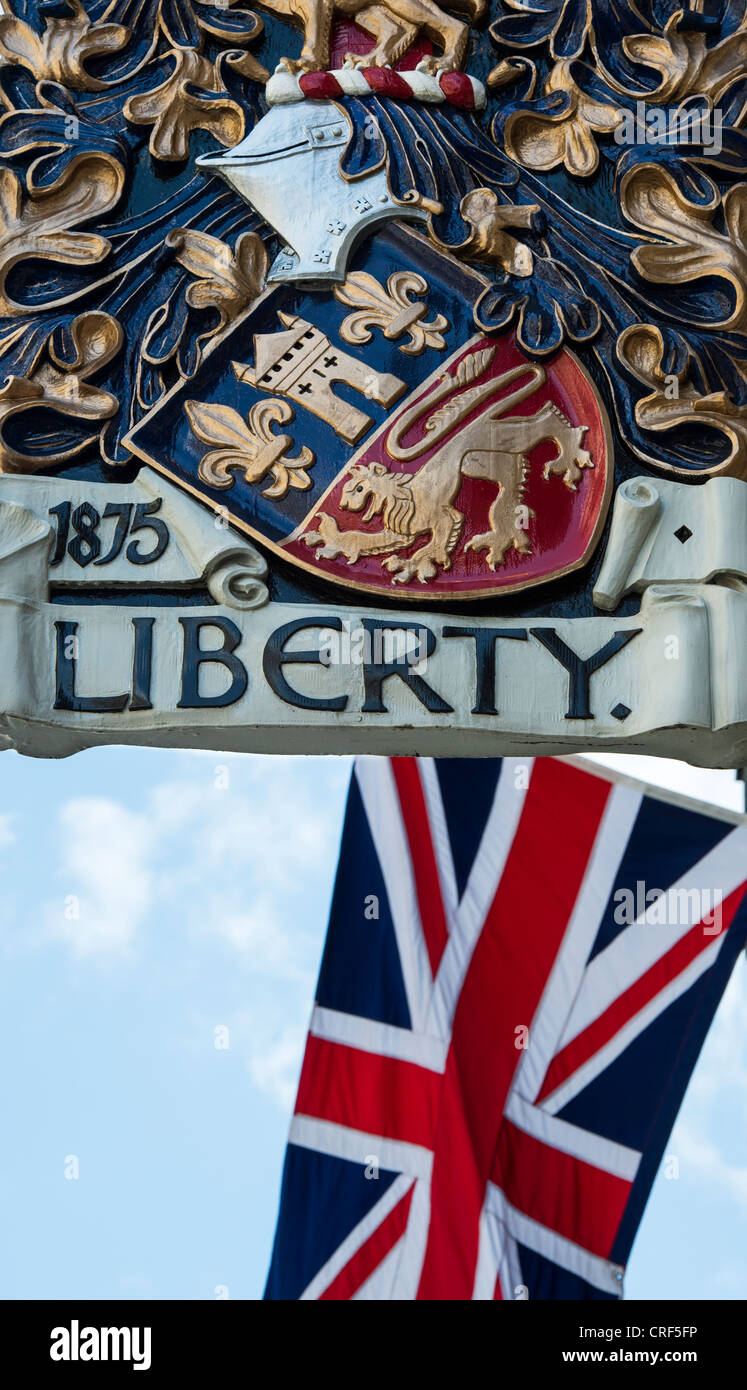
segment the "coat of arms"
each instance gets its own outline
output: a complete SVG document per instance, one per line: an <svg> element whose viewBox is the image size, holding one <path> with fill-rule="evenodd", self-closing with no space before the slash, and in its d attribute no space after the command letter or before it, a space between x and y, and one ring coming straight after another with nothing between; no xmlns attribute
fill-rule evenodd
<svg viewBox="0 0 747 1390"><path fill-rule="evenodd" d="M613 487L643 468L695 482L718 473L744 477L747 445L743 266L745 185L734 181L743 161L744 12L740 5L633 7L565 0L536 9L505 0L437 5L434 0L266 0L259 15L228 0L60 0L39 4L13 0L0 22L2 175L0 451L5 472L84 471L99 480L131 479L146 460L258 542L302 585L327 580L403 602L418 597L475 600L535 589L581 570L584 605Z"/></svg>

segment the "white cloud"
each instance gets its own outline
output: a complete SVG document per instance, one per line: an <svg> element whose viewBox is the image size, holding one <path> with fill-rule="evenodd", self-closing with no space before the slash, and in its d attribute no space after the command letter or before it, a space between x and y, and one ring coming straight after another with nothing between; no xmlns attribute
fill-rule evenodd
<svg viewBox="0 0 747 1390"><path fill-rule="evenodd" d="M310 960L303 897L308 882L331 877L337 852L342 797L329 797L329 778L324 775L325 796L315 794L313 760L223 758L201 776L191 775L152 787L141 811L107 798L77 798L64 803L58 815L60 898L47 904L45 915L48 933L71 946L78 956L128 953L147 919L176 913L187 929L216 937L238 953L253 970L297 980L306 989L317 960ZM347 767L337 769L341 794L347 778Z"/></svg>
<svg viewBox="0 0 747 1390"><path fill-rule="evenodd" d="M206 930L220 938L246 958L246 962L253 972L301 982L307 986L314 981L304 964L305 956L303 932L292 933L286 929L276 903L267 893L259 892L247 907L238 910L219 898L210 903L206 912L199 915L204 918Z"/></svg>
<svg viewBox="0 0 747 1390"><path fill-rule="evenodd" d="M16 843L17 837L13 827L16 817L13 813L2 813L0 816L0 850L7 848Z"/></svg>
<svg viewBox="0 0 747 1390"><path fill-rule="evenodd" d="M747 1287L747 1263L734 1261L722 1264L708 1276L706 1287L716 1299L743 1300L744 1292Z"/></svg>
<svg viewBox="0 0 747 1390"><path fill-rule="evenodd" d="M61 891L59 902L47 904L45 916L49 934L67 943L79 955L123 952L129 948L137 930L152 905L152 877L149 863L154 847L146 817L131 812L117 802L101 797L82 797L65 802L59 813L61 856L59 879Z"/></svg>
<svg viewBox="0 0 747 1390"><path fill-rule="evenodd" d="M165 943L167 960L178 947L179 935L188 937L199 952L226 951L241 967L240 1008L229 992L216 1007L230 1028L231 1049L237 1048L252 1084L286 1112L292 1107L318 966L321 936L336 859L348 765L289 759L230 758L218 756L214 762L185 763L186 775L153 786L134 811L117 799L81 796L62 804L57 825L59 899L46 903L45 933L68 947L77 958L106 961L147 954L154 943ZM66 899L79 902L78 916L65 916ZM215 1021L208 1017L200 1023L201 1037L208 1037Z"/></svg>
<svg viewBox="0 0 747 1390"><path fill-rule="evenodd" d="M290 1111L293 1105L306 1034L306 1030L298 1024L284 1028L282 1033L261 1050L256 1050L249 1060L248 1069L254 1083L277 1104L284 1110Z"/></svg>
<svg viewBox="0 0 747 1390"><path fill-rule="evenodd" d="M747 1165L731 1155L743 1154L747 1132L747 1038L744 1027L747 998L747 965L742 955L728 984L698 1063L668 1149L680 1158L680 1172L683 1177L695 1176L703 1185L717 1189L732 1200L740 1214L747 1214Z"/></svg>
<svg viewBox="0 0 747 1390"><path fill-rule="evenodd" d="M676 1128L671 1146L672 1151L676 1153L680 1161L680 1171L687 1170L688 1176L699 1175L706 1184L720 1188L747 1212L747 1166L729 1162L719 1148L708 1136L702 1123L685 1119Z"/></svg>

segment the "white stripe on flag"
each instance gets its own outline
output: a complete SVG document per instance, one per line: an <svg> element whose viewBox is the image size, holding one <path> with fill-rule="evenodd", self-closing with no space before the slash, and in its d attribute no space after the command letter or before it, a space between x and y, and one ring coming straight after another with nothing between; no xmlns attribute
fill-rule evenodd
<svg viewBox="0 0 747 1390"><path fill-rule="evenodd" d="M558 1046L558 1051L585 1029L693 928L694 922L655 925L641 920L623 928L615 939L591 961L586 971L582 985ZM747 826L735 829L674 884L668 891L695 890L704 897L706 889L710 895L709 903L712 908L714 889L722 892L725 899L744 882L747 871ZM704 934L704 946L711 940L721 939ZM630 890L635 893L636 885L631 883Z"/></svg>
<svg viewBox="0 0 747 1390"><path fill-rule="evenodd" d="M377 1203L367 1213L338 1247L330 1258L320 1269L300 1296L301 1300L318 1300L328 1287L404 1196L412 1185L412 1180L409 1176L403 1175L394 1180Z"/></svg>
<svg viewBox="0 0 747 1390"><path fill-rule="evenodd" d="M414 1029L422 1028L432 983L430 964L419 912L413 868L390 759L361 757L356 760L354 769L384 882L395 932L410 1014Z"/></svg>
<svg viewBox="0 0 747 1390"><path fill-rule="evenodd" d="M498 888L514 839L527 796L531 794L531 775L534 759L504 759L493 803L462 899L457 910L455 924L445 950L435 983L427 1027L430 1032L446 1037L450 1034L456 1006L475 946L484 927L486 918ZM516 774L519 768L529 770L529 787L525 790Z"/></svg>
<svg viewBox="0 0 747 1390"><path fill-rule="evenodd" d="M448 929L452 931L458 902L456 880L451 845L435 760L431 758L420 758L418 763L431 832L431 838L438 867L441 892Z"/></svg>
<svg viewBox="0 0 747 1390"><path fill-rule="evenodd" d="M441 1039L343 1012L315 1005L310 1026L310 1033L331 1042L338 1043L381 1056L390 1057L415 1064L432 1071L442 1074L446 1063L447 1044Z"/></svg>
<svg viewBox="0 0 747 1390"><path fill-rule="evenodd" d="M544 1257L593 1286L609 1294L620 1294L620 1282L617 1276L623 1273L622 1267L595 1255L522 1213L510 1204L501 1190L493 1184L488 1183L485 1205L507 1228L516 1241Z"/></svg>
<svg viewBox="0 0 747 1390"><path fill-rule="evenodd" d="M299 1114L292 1117L289 1135L289 1143L353 1162L363 1168L369 1155L376 1159L380 1169L429 1178L432 1168L433 1156L431 1151L421 1146L387 1139L381 1136L351 1129L344 1125Z"/></svg>
<svg viewBox="0 0 747 1390"><path fill-rule="evenodd" d="M352 1296L352 1301L390 1301L392 1297L392 1291L403 1249L404 1237L402 1235L369 1277Z"/></svg>
<svg viewBox="0 0 747 1390"><path fill-rule="evenodd" d="M527 1100L534 1100L539 1091L579 991L589 954L597 935L603 913L613 888L642 799L640 794L622 785L613 787L603 814L584 878L565 934L529 1032L528 1046L521 1056L515 1082L516 1091Z"/></svg>
<svg viewBox="0 0 747 1390"><path fill-rule="evenodd" d="M478 1252L472 1297L472 1301L493 1301L498 1273L504 1257L505 1227L483 1206L480 1217L479 1224Z"/></svg>
<svg viewBox="0 0 747 1390"><path fill-rule="evenodd" d="M425 1257L430 1221L430 1172L427 1178L417 1182L411 1203L408 1223L402 1246L400 1261L392 1291L392 1299L396 1301L414 1301L416 1297Z"/></svg>
<svg viewBox="0 0 747 1390"><path fill-rule="evenodd" d="M544 1098L539 1107L552 1115L564 1108L572 1099L608 1067L653 1021L690 988L692 984L714 964L724 940L723 936L715 939L670 984L656 993L655 997L617 1032L606 1045L598 1049L587 1061L553 1092Z"/></svg>
<svg viewBox="0 0 747 1390"><path fill-rule="evenodd" d="M559 1118L547 1110L529 1103L512 1091L504 1113L519 1129L553 1148L585 1162L599 1169L631 1182L635 1179L641 1159L640 1152L586 1130Z"/></svg>

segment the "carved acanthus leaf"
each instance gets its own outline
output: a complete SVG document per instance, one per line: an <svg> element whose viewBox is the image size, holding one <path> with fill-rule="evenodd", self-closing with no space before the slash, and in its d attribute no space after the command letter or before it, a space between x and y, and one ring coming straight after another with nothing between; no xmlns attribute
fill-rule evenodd
<svg viewBox="0 0 747 1390"><path fill-rule="evenodd" d="M88 379L104 367L119 351L123 336L120 324L110 314L92 311L78 316L70 326L72 354L69 360L60 356L51 340L48 346L48 359L39 363L27 377L9 376L0 392L0 471L29 473L63 462L86 448L98 432L89 433L69 446L37 454L23 452L9 445L2 434L5 421L26 411L37 413L44 408L77 421L104 421L114 415L119 405L117 396L92 384Z"/></svg>
<svg viewBox="0 0 747 1390"><path fill-rule="evenodd" d="M166 245L175 249L176 258L196 280L187 290L187 301L191 307L199 309L216 308L221 319L217 332L260 296L264 288L269 261L264 244L256 233L246 232L239 237L234 248L214 237L191 229L176 228L166 236Z"/></svg>
<svg viewBox="0 0 747 1390"><path fill-rule="evenodd" d="M263 32L263 21L254 11L242 9L236 0L161 0L158 12L157 26L172 48L199 47L199 31L229 42L233 45L246 43L257 39Z"/></svg>
<svg viewBox="0 0 747 1390"><path fill-rule="evenodd" d="M636 226L667 238L664 244L642 244L633 251L631 258L636 269L644 278L657 283L676 285L711 276L727 280L734 289L734 312L714 325L735 332L747 331L747 184L739 184L727 191L722 204L727 234L717 231L712 222L720 202L717 197L706 207L687 200L670 173L658 164L638 164L626 172L621 182L620 199L625 214Z"/></svg>
<svg viewBox="0 0 747 1390"><path fill-rule="evenodd" d="M714 45L707 46L707 34L700 30L685 28L681 32L682 10L669 18L661 35L643 34L624 37L622 42L625 53L632 61L654 69L660 74L661 80L657 89L645 93L646 101L663 104L695 95L707 96L715 106L727 90L747 75L747 15L743 18L739 28Z"/></svg>
<svg viewBox="0 0 747 1390"><path fill-rule="evenodd" d="M147 93L129 97L124 106L125 117L133 123L152 127L149 145L152 156L165 161L185 161L189 153L189 137L194 130L208 131L225 147L238 143L244 134L245 118L241 105L228 96L221 72L221 60L213 61L191 49L175 49L170 56L174 59L174 69L165 82ZM248 53L223 55L232 68L255 80L264 82L267 72Z"/></svg>
<svg viewBox="0 0 747 1390"><path fill-rule="evenodd" d="M652 325L630 325L617 340L617 356L637 379L650 389L650 393L636 403L635 412L637 423L645 429L660 433L682 425L714 428L727 437L731 451L715 471L747 479L747 406L737 406L725 390L700 394L690 381L688 368L666 375L663 367L664 345L660 330Z"/></svg>
<svg viewBox="0 0 747 1390"><path fill-rule="evenodd" d="M9 271L21 261L30 257L75 265L91 265L100 262L110 250L110 242L102 236L73 229L80 223L105 214L116 205L124 187L124 170L117 160L103 153L78 155L72 159L61 176L53 185L24 198L18 176L7 167L0 169L0 314L10 316L27 314L28 310L8 296L5 286ZM35 312L45 309L46 305L35 305Z"/></svg>
<svg viewBox="0 0 747 1390"><path fill-rule="evenodd" d="M31 26L19 19L5 15L0 17L0 53L7 62L19 64L30 70L36 80L49 79L87 92L104 89L105 83L89 75L85 68L86 61L120 51L127 43L131 33L127 27L116 24L92 24L80 0L68 0L74 13L72 18L48 18L43 33L39 36Z"/></svg>
<svg viewBox="0 0 747 1390"><path fill-rule="evenodd" d="M495 193L487 188L478 188L466 195L460 203L460 214L473 227L472 236L457 250L460 256L499 265L511 274L520 277L526 277L532 274L534 263L531 250L506 232L505 227L532 229L534 216L540 211L537 204L518 205L500 204Z"/></svg>
<svg viewBox="0 0 747 1390"><path fill-rule="evenodd" d="M282 498L290 488L306 491L312 484L307 470L315 462L315 454L305 445L294 459L287 453L293 446L293 439L287 434L274 434L272 426L276 424L289 424L294 418L293 408L286 402L275 398L256 402L250 410L247 424L238 412L227 406L186 401L185 408L192 430L202 442L216 446L203 456L198 469L200 478L212 488L228 489L235 485L231 470L242 470L246 483L258 483L269 474L272 481L262 492L265 497Z"/></svg>
<svg viewBox="0 0 747 1390"><path fill-rule="evenodd" d="M599 162L599 152L593 134L612 134L622 122L623 114L617 106L593 99L581 90L570 74L570 62L561 61L555 63L545 83L544 94L567 93L570 103L567 110L554 114L525 109L511 113L506 122L504 136L507 153L526 168L548 171L562 164L575 176L588 176L595 171Z"/></svg>

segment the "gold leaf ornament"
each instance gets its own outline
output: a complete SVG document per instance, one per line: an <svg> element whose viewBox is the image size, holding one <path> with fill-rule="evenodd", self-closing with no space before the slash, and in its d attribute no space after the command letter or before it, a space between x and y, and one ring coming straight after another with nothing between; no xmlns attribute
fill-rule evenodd
<svg viewBox="0 0 747 1390"><path fill-rule="evenodd" d="M616 349L618 358L651 392L636 403L635 414L638 424L644 429L660 433L685 424L699 428L710 426L724 435L731 445L727 458L708 472L747 478L747 406L737 406L727 392L722 391L700 394L690 381L688 369L666 375L663 369L664 344L660 330L653 325L630 325L620 334ZM655 464L657 458L653 455L648 459ZM682 476L692 476L685 469Z"/></svg>
<svg viewBox="0 0 747 1390"><path fill-rule="evenodd" d="M460 214L474 229L468 241L458 248L458 254L468 259L476 259L500 265L513 276L526 277L532 275L534 264L532 251L506 232L506 227L531 229L534 215L540 211L537 204L518 205L500 204L494 192L487 188L478 188L463 197L460 204Z"/></svg>
<svg viewBox="0 0 747 1390"><path fill-rule="evenodd" d="M241 0L214 0L210 8L205 4L205 0L195 5L192 0L177 0L176 6L171 8L171 14L160 5L156 25L172 47L177 48L184 45L184 32L180 24L173 29L170 24L175 9L179 11L189 11L190 16L197 24L201 30L215 38L226 40L232 44L243 44L254 41L260 37L264 28L263 22L254 12L241 9ZM252 18L256 25L250 34L238 35L235 28L221 21L217 16L216 11L223 10L226 15L230 15L233 7L238 4L237 14L243 19ZM268 74L257 63L256 66L264 75L261 80L266 81ZM180 14L180 18L187 17Z"/></svg>
<svg viewBox="0 0 747 1390"><path fill-rule="evenodd" d="M115 158L102 153L76 155L57 181L50 188L32 192L31 197L24 197L19 177L10 168L0 168L0 314L8 316L27 315L29 310L9 297L5 287L7 275L16 264L30 257L81 266L97 264L110 252L110 242L98 234L76 230L77 224L102 216L116 205L123 190L125 178L124 169ZM59 308L64 301L57 300L52 304L34 305L34 313L40 313L51 307Z"/></svg>
<svg viewBox="0 0 747 1390"><path fill-rule="evenodd" d="M747 76L747 14L743 17L738 29L709 49L704 32L689 29L679 32L684 12L679 9L667 22L662 35L642 34L623 37L623 49L631 61L655 69L661 78L658 88L641 93L649 103L663 104L695 95L707 96L715 107L729 87ZM606 74L617 90L624 90Z"/></svg>
<svg viewBox="0 0 747 1390"><path fill-rule="evenodd" d="M52 343L47 344L49 360L38 363L27 377L9 376L0 390L0 472L30 473L61 463L79 453L91 443L99 431L90 434L76 444L55 453L36 455L22 453L7 444L3 436L3 426L8 419L26 411L50 410L79 421L105 421L115 414L119 404L117 396L92 384L89 378L104 367L119 351L123 338L121 325L111 316L98 310L78 315L71 325L73 356L71 362L58 357Z"/></svg>
<svg viewBox="0 0 747 1390"><path fill-rule="evenodd" d="M46 20L43 33L39 36L28 24L17 18L6 15L0 15L0 53L7 62L21 65L29 69L36 80L47 79L85 91L96 91L105 88L107 84L90 76L85 69L87 59L100 57L120 51L130 39L130 29L118 24L91 24L80 0L67 0L74 15L70 18L51 18Z"/></svg>
<svg viewBox="0 0 747 1390"><path fill-rule="evenodd" d="M214 62L194 50L173 49L174 69L163 83L149 92L129 97L124 106L124 114L129 122L152 127L148 148L154 157L164 161L185 161L189 153L189 137L194 130L206 130L226 148L238 143L244 135L245 117L241 105L228 96L221 72L221 58L245 76L264 81L268 73L247 53L227 52ZM198 89L216 94L204 97Z"/></svg>
<svg viewBox="0 0 747 1390"><path fill-rule="evenodd" d="M428 348L442 349L446 346L442 331L449 328L449 321L439 313L428 321L426 304L410 297L427 295L428 285L425 279L417 273L400 271L389 276L385 288L368 272L351 272L342 286L335 287L335 298L356 310L342 322L340 333L344 341L358 346L372 341L372 327L380 327L386 340L394 341L405 336L405 341L398 344L401 351L410 355L418 355Z"/></svg>
<svg viewBox="0 0 747 1390"><path fill-rule="evenodd" d="M176 228L166 236L166 245L175 251L176 259L196 280L188 287L186 299L189 305L196 309L216 308L220 316L219 331L262 294L270 260L261 238L254 232L242 233L233 248L219 239L195 230Z"/></svg>
<svg viewBox="0 0 747 1390"><path fill-rule="evenodd" d="M623 122L624 114L619 107L596 100L581 90L570 75L570 61L560 61L555 63L545 83L544 93L566 92L570 99L569 109L563 114L541 114L528 110L515 111L506 121L504 136L505 148L510 157L527 168L546 172L563 164L572 175L587 176L595 172L599 162L599 153L594 136L598 134L612 135Z"/></svg>
<svg viewBox="0 0 747 1390"><path fill-rule="evenodd" d="M306 490L312 485L308 470L315 462L315 454L305 445L294 459L287 453L293 446L293 439L287 434L275 434L271 426L289 424L294 420L294 410L286 401L274 399L257 401L250 409L247 422L232 408L218 404L204 404L192 399L184 404L193 433L204 443L216 446L203 456L198 469L199 477L212 488L225 489L233 487L236 479L230 475L233 470L241 471L247 483L256 484L270 474L271 484L262 490L264 497L283 498L290 489Z"/></svg>
<svg viewBox="0 0 747 1390"><path fill-rule="evenodd" d="M647 242L636 247L630 256L635 268L648 281L670 285L685 284L697 278L714 276L728 281L734 292L734 307L731 314L714 325L733 332L747 332L747 184L737 184L727 192L721 203L727 233L717 230L712 223L721 201L715 187L710 205L704 206L688 201L666 169L657 165L642 163L624 173L620 188L621 205L628 219L638 227L667 238L663 244Z"/></svg>

